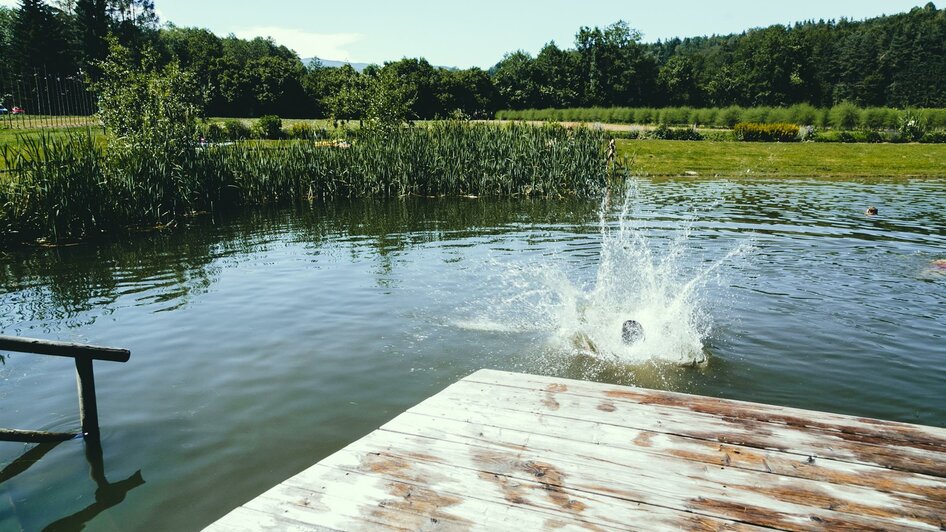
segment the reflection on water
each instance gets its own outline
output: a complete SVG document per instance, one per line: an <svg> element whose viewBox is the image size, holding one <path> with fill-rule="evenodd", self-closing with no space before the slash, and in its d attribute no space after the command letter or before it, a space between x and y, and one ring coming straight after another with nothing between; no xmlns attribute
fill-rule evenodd
<svg viewBox="0 0 946 532"><path fill-rule="evenodd" d="M76 328L86 324L77 320L91 310L109 311L119 299L132 298L135 304L159 306L154 310L169 311L185 305L193 295L208 291L221 267L232 266L248 257L288 243L298 244L314 255L347 252L352 260L375 260L380 277L392 270L392 255L411 247L432 243L502 234L520 225L551 223L572 224L586 219L595 207L589 202L429 201L409 199L389 202L340 202L287 211L258 211L226 220L198 219L178 231L145 233L135 238L109 244L93 244L0 254L0 281L6 293L0 327L8 331L24 322L50 321Z"/></svg>
<svg viewBox="0 0 946 532"><path fill-rule="evenodd" d="M883 182L658 180L640 182L623 220L617 203L600 219L598 201L503 201L411 199L383 202L344 202L194 219L178 230L63 248L7 251L0 255L0 328L1 332L126 347L133 353L130 363L95 368L103 444L88 457L81 440L46 448L0 444L0 530L38 530L50 525L106 530L196 529L354 440L462 376L483 367L606 381L946 426L946 408L941 399L946 372L946 277L931 271L933 261L946 258L946 192L940 181ZM0 360L0 426L77 431L73 375L54 357L9 356ZM646 314L673 317L674 332L640 358L580 353L557 339L556 333L613 334L607 319ZM667 352L684 361L709 354L705 362L688 367L661 360ZM740 260L722 260L749 240L754 250ZM863 217L865 205L878 205L880 216ZM562 305L567 290L574 290L574 305ZM576 311L576 320L563 320L563 308ZM595 336L611 355L621 351Z"/></svg>
<svg viewBox="0 0 946 532"><path fill-rule="evenodd" d="M83 529L84 525L103 512L123 502L131 490L145 483L140 470L123 480L112 483L106 478L102 447L100 439L96 437L88 437L81 441L85 451L85 457L89 467L89 475L95 484L94 502L74 513L58 518L44 527L44 531L70 531ZM13 480L16 476L26 472L32 466L63 442L42 443L33 446L19 457L0 470L0 484ZM30 527L21 526L24 530Z"/></svg>

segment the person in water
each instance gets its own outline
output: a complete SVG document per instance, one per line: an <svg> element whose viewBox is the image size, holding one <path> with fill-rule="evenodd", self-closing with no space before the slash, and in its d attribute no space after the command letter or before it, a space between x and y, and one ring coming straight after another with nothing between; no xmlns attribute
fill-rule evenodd
<svg viewBox="0 0 946 532"><path fill-rule="evenodd" d="M635 320L626 320L622 325L622 340L624 344L630 346L644 339L644 332L640 323ZM599 352L598 348L588 335L582 332L577 332L571 339L574 346L580 350L595 353Z"/></svg>
<svg viewBox="0 0 946 532"><path fill-rule="evenodd" d="M644 338L644 332L640 323L635 320L626 320L622 326L622 339L625 344L630 345L636 343Z"/></svg>
<svg viewBox="0 0 946 532"><path fill-rule="evenodd" d="M870 206L866 209L865 214L868 216L873 216L878 214L878 208L874 206Z"/></svg>

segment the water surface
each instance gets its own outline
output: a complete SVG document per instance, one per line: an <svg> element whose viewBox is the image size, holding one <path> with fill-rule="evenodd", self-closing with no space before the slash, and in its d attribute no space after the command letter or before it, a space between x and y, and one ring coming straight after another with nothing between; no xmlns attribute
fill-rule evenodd
<svg viewBox="0 0 946 532"><path fill-rule="evenodd" d="M930 265L946 256L946 192L943 181L840 182L812 180L716 181L640 181L623 216L620 196L601 209L601 201L452 200L420 199L380 202L343 202L217 218L199 217L174 232L141 234L120 242L0 254L0 329L3 333L127 347L133 354L128 364L95 363L103 441L101 467L92 475L81 440L41 448L0 442L0 530L36 530L48 526L97 530L188 530L200 527L347 444L459 378L484 367L628 384L946 427L946 275ZM0 363L0 426L63 431L79 429L74 377L70 360L10 353ZM648 344L623 351L611 326L633 313L649 329ZM595 339L596 353L574 345L576 332ZM863 216L867 204L879 206L880 216Z"/></svg>

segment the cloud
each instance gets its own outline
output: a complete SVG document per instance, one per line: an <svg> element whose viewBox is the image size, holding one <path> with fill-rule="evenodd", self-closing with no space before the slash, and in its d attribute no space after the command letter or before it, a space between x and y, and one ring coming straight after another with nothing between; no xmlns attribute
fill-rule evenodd
<svg viewBox="0 0 946 532"><path fill-rule="evenodd" d="M362 39L364 35L357 33L315 33L289 28L270 26L243 28L233 32L238 38L251 39L257 37L271 37L278 45L284 45L293 50L303 58L317 57L325 59L353 61L347 49L349 45L356 43Z"/></svg>
<svg viewBox="0 0 946 532"><path fill-rule="evenodd" d="M0 0L0 6L5 7L14 8L18 8L19 6L19 0Z"/></svg>

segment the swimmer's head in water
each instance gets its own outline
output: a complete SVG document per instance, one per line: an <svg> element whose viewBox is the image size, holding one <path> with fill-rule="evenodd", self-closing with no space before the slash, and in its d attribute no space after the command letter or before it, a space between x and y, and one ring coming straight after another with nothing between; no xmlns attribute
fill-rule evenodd
<svg viewBox="0 0 946 532"><path fill-rule="evenodd" d="M878 211L877 207L873 206L871 206L866 209L865 214L869 216L877 215Z"/></svg>
<svg viewBox="0 0 946 532"><path fill-rule="evenodd" d="M625 344L632 344L643 339L644 335L643 329L640 323L634 320L628 320L623 323L622 330L622 339Z"/></svg>

